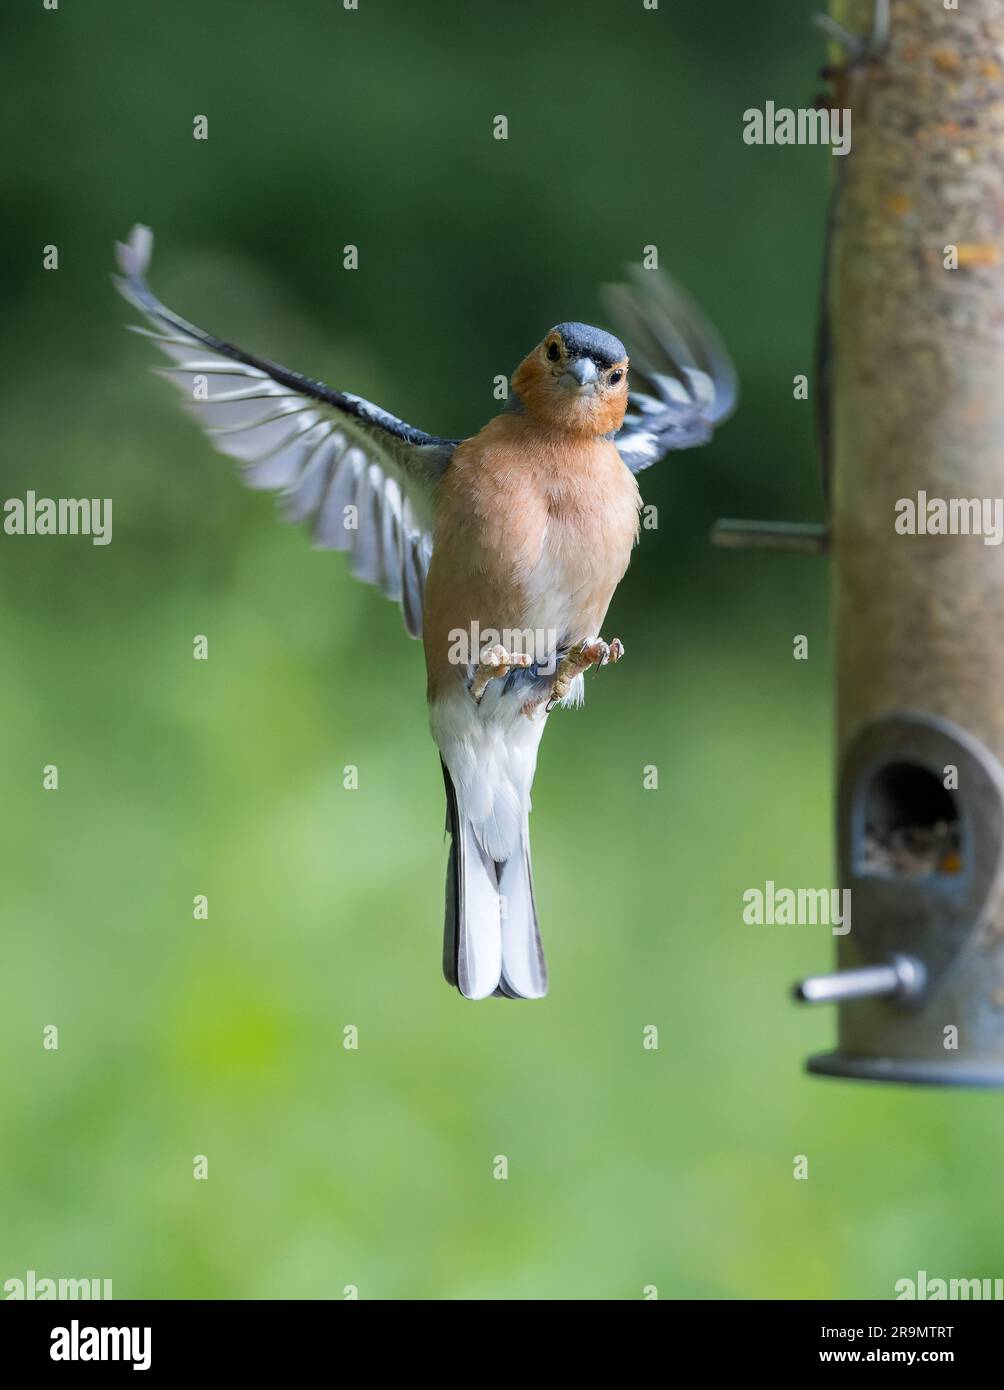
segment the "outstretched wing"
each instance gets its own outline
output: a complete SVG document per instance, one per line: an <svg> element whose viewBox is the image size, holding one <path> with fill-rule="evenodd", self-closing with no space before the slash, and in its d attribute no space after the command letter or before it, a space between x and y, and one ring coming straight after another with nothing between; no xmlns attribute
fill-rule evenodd
<svg viewBox="0 0 1004 1390"><path fill-rule="evenodd" d="M431 555L435 488L456 444L419 431L361 398L334 389L244 351L197 328L167 309L151 292L145 279L154 240L148 227L135 226L127 243L117 245L117 288L146 318L152 327L134 329L155 341L174 363L161 371L179 385L188 409L205 428L216 448L240 462L243 479L249 487L278 491L286 520L310 523L317 546L352 552L352 572L401 603L407 630L413 637L421 636L424 583Z"/></svg>
<svg viewBox="0 0 1004 1390"><path fill-rule="evenodd" d="M604 298L615 327L629 349L631 385L628 414L613 442L632 473L651 466L672 450L684 449L708 442L715 427L734 410L738 393L736 374L725 347L699 308L679 287L658 272L635 266L627 267L631 283L605 287Z"/></svg>

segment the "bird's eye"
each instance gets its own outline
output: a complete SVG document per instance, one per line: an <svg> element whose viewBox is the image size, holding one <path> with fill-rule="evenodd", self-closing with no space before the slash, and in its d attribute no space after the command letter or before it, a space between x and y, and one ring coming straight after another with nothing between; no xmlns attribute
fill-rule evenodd
<svg viewBox="0 0 1004 1390"><path fill-rule="evenodd" d="M623 377L624 373L622 369L618 369L611 373L609 380L610 384L615 385L619 383Z"/></svg>
<svg viewBox="0 0 1004 1390"><path fill-rule="evenodd" d="M560 353L558 345L554 340L548 344L546 351L546 355L549 360L553 362L558 360Z"/></svg>

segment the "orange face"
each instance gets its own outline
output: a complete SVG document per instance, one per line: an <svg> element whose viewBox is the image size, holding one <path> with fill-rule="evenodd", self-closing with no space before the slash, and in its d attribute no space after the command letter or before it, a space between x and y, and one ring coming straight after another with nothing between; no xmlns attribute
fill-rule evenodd
<svg viewBox="0 0 1004 1390"><path fill-rule="evenodd" d="M564 432L593 438L616 432L622 424L628 401L628 360L626 356L614 361L580 350L575 341L567 342L560 329L554 329L520 364L512 378L512 384L524 409L540 424Z"/></svg>

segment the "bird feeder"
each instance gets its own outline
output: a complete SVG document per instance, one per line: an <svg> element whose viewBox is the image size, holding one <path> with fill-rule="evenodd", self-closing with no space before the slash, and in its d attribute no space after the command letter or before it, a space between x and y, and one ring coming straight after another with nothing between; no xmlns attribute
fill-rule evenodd
<svg viewBox="0 0 1004 1390"><path fill-rule="evenodd" d="M808 1059L809 1072L837 1077L959 1085L1004 1086L1004 553L983 522L1004 499L1004 125L1001 72L986 57L1004 41L1004 0L970 0L960 9L900 0L881 46L854 53L844 72L843 95L853 111L853 145L835 184L828 255L824 451L830 465L829 525L822 527L720 521L712 536L719 545L827 550L831 558L836 658L836 842L839 885L851 893L852 928L838 940L835 972L801 981L796 998L837 1005L837 1050ZM832 16L852 33L867 25L873 7L848 0Z"/></svg>

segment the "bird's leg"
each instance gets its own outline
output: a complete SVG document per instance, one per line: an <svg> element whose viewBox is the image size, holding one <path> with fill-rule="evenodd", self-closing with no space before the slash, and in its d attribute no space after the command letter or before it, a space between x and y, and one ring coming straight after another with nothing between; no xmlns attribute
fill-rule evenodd
<svg viewBox="0 0 1004 1390"><path fill-rule="evenodd" d="M580 642L573 646L559 662L552 690L544 710L549 713L556 704L566 697L575 678L594 665L598 668L609 663L616 663L624 656L624 645L617 637L608 645L601 637Z"/></svg>
<svg viewBox="0 0 1004 1390"><path fill-rule="evenodd" d="M528 654L510 653L499 643L484 652L473 676L470 692L476 704L480 704L490 680L505 677L513 667L524 668L531 664L531 658Z"/></svg>

